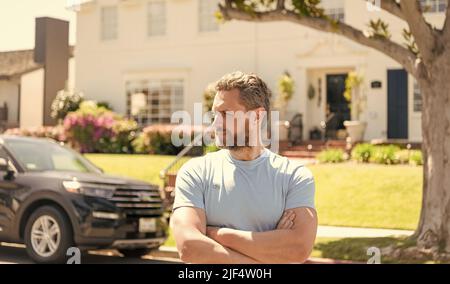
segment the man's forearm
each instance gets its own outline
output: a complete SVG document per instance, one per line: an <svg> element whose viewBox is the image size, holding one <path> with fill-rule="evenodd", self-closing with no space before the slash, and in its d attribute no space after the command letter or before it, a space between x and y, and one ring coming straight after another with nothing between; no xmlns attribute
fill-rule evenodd
<svg viewBox="0 0 450 284"><path fill-rule="evenodd" d="M225 247L214 240L204 235L200 231L184 241L178 248L181 258L184 262L191 263L206 264L204 263L215 264L255 264L259 262L254 259L233 250L233 249Z"/></svg>
<svg viewBox="0 0 450 284"><path fill-rule="evenodd" d="M226 228L220 228L215 235L214 233L213 239L222 245L255 259L264 263L295 263L304 262L308 256L309 252L305 251L303 246L296 235L295 237L296 232L291 230L278 230L263 232L253 232L243 231Z"/></svg>

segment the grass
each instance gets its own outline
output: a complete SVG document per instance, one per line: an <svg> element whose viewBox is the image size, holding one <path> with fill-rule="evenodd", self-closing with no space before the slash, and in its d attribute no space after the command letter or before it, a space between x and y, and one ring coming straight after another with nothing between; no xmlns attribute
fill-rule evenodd
<svg viewBox="0 0 450 284"><path fill-rule="evenodd" d="M162 185L162 181L159 176L160 171L174 160L175 156L151 155L138 155L116 154L86 154L85 156L95 164L104 170L105 173L134 178L155 184ZM186 161L188 158L182 160Z"/></svg>
<svg viewBox="0 0 450 284"><path fill-rule="evenodd" d="M324 225L366 227L400 229L415 229L420 215L422 183L422 168L411 166L388 166L382 165L345 163L330 165L326 164L310 166L316 181L316 202L319 219L319 224Z"/></svg>
<svg viewBox="0 0 450 284"><path fill-rule="evenodd" d="M310 166L316 181L316 201L320 225L386 228L399 229L415 229L419 218L421 202L422 168L410 166L387 166L381 165L345 163L341 164L327 164ZM89 154L85 156L108 173L131 177L161 185L162 181L159 177L159 172L175 158L171 156L104 154ZM315 250L315 254L321 251L322 257L330 257L333 250L327 248L333 245L344 250L348 245L344 239L339 241L320 239L318 243L320 250ZM173 238L170 234L165 245L172 246L176 245ZM373 242L394 241L389 239L378 238ZM345 254L341 251L340 255L345 259ZM354 243L357 247L361 239Z"/></svg>
<svg viewBox="0 0 450 284"><path fill-rule="evenodd" d="M384 237L382 238L317 238L311 256L319 258L327 258L341 260L348 260L357 262L366 263L373 256L367 254L368 248L373 247L381 249L394 244L398 248L407 248L415 244L410 239L404 238ZM407 264L426 264L441 263L423 258L422 259L416 258L416 259L409 257L399 257L387 256L382 253L380 257L380 262L383 264L395 264L400 263Z"/></svg>

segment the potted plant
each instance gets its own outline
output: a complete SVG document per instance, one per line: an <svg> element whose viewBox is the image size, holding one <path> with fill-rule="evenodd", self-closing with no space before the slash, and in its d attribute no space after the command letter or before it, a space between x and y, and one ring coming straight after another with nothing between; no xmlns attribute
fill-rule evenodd
<svg viewBox="0 0 450 284"><path fill-rule="evenodd" d="M363 140L365 131L367 124L366 122L360 120L361 113L364 111L366 104L366 97L362 89L363 77L358 75L356 72L350 72L346 80L346 86L344 96L350 105L351 115L351 120L344 122L348 135L352 143L357 142Z"/></svg>

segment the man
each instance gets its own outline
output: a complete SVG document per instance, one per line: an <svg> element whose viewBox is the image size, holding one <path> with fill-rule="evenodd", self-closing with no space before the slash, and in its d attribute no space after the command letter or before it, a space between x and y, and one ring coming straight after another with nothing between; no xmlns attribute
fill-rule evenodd
<svg viewBox="0 0 450 284"><path fill-rule="evenodd" d="M315 184L312 174L306 167L273 153L264 147L261 138L265 119L270 110L270 92L265 83L256 75L236 72L224 76L216 83L216 93L212 110L216 114L213 126L217 143L221 146L222 150L189 160L180 170L177 176L173 212L171 219L171 225L181 260L188 263L303 263L310 255L315 239L317 228L317 217L314 205Z"/></svg>

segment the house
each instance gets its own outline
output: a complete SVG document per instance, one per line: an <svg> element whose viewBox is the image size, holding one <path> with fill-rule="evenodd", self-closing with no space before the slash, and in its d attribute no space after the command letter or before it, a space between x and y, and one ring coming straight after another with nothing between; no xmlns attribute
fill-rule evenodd
<svg viewBox="0 0 450 284"><path fill-rule="evenodd" d="M52 125L56 122L50 116L52 102L58 91L65 89L66 83L73 86L73 78L69 80L69 69L73 71L74 67L73 54L73 48L68 45L69 23L62 20L46 17L36 18L35 35L35 48L31 50L23 50L0 52L0 126L2 130L15 127L21 127L26 128Z"/></svg>
<svg viewBox="0 0 450 284"><path fill-rule="evenodd" d="M257 73L267 82L276 96L278 78L287 70L295 80L295 93L288 107L288 118L301 112L303 121L303 137L309 137L311 130L320 126L330 114L338 114L341 118L335 130L342 128L342 119L351 119L348 105L343 96L346 76L353 71L364 78L362 89L366 97L366 107L361 117L368 123L364 139L402 139L408 141L421 141L421 95L415 80L396 62L379 52L363 46L336 35L324 33L286 22L254 23L233 21L218 25L213 15L217 8L218 0L95 0L84 2L73 9L77 14L76 89L84 92L87 97L100 101L108 101L116 111L129 115L136 114L134 97L141 105L139 119L142 124L169 122L171 113L177 110L186 110L193 114L195 102L203 102L203 94L206 86L226 73L237 70ZM368 8L366 1L344 0L321 0L327 14L365 30L369 19L386 19L395 40L402 41L402 31L406 24L386 12ZM446 0L422 0L423 4L429 6L425 17L436 26L443 25Z"/></svg>

